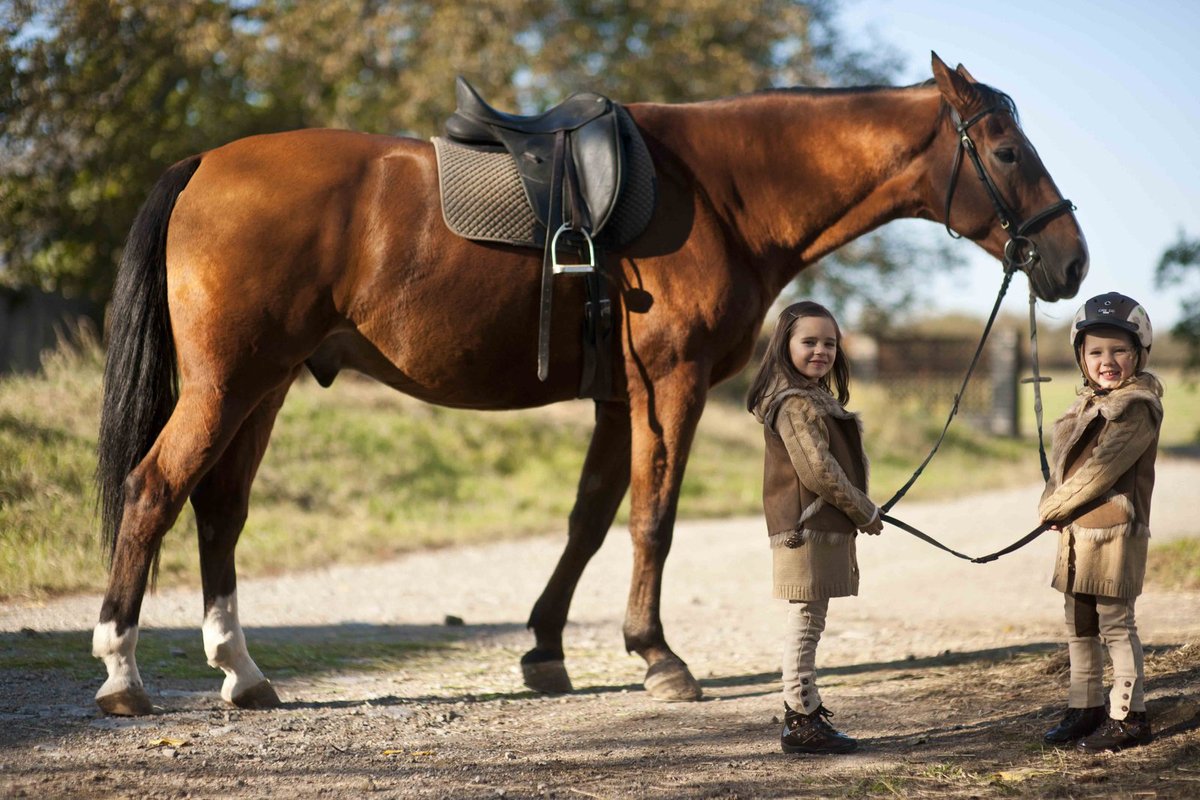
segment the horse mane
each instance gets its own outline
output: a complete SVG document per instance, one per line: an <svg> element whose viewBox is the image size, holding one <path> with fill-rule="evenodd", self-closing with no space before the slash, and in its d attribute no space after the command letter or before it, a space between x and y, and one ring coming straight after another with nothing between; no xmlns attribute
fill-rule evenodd
<svg viewBox="0 0 1200 800"><path fill-rule="evenodd" d="M891 90L901 90L932 87L937 84L933 77L913 84L897 86L877 84L847 87L812 87L802 86L780 87L769 87L749 93L753 96L779 93L813 95L862 94ZM1016 122L1020 125L1019 113L1014 100L1006 93L987 84L975 82L974 86L983 92L990 105L994 105L1011 114Z"/></svg>

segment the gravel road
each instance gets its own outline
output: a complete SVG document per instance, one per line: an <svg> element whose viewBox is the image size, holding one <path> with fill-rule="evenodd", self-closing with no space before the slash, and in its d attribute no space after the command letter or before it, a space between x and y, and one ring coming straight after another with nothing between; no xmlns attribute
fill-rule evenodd
<svg viewBox="0 0 1200 800"><path fill-rule="evenodd" d="M958 561L891 527L878 537L860 537L861 595L833 601L819 656L826 703L839 713L834 722L864 741L859 755L817 761L800 773L777 752L778 652L786 605L769 598L770 557L761 519L680 522L665 577L663 617L668 639L704 685L705 703L656 704L641 692L642 662L624 653L620 632L632 558L628 534L615 528L579 584L564 643L576 693L547 698L524 691L516 659L533 641L523 623L561 551L561 535L421 552L376 565L348 566L239 583L239 603L252 655L257 641L320 641L322 636L360 634L366 640L439 645L398 670L356 669L273 677L285 708L258 713L229 709L218 697L219 680L143 677L162 714L131 720L101 718L90 703L104 670L94 661L90 672L5 670L0 676L0 796L318 796L382 792L386 796L815 796L848 790L898 769L914 787L931 764L955 766L959 778L939 777L949 795L973 796L980 788L962 776L1030 764L1038 733L1062 703L1066 684L1054 654L1062 637L1061 596L1048 586L1055 545L1050 534L995 563L982 566ZM895 514L967 553L992 552L1034 527L1038 485L935 503L901 502ZM1138 602L1139 630L1153 652L1200 641L1200 593L1150 587ZM37 605L0 605L0 641L91 631L100 598L80 595ZM1191 505L1200 482L1200 461L1161 458L1152 522L1155 541L1200 534ZM194 589L164 588L144 603L141 640L170 636L199 652L200 596ZM1196 704L1196 692L1176 692L1164 654L1162 683L1149 693L1182 720ZM1191 755L1164 755L1167 770L1189 772L1200 750L1196 732L1184 723L1174 741ZM1171 779L1158 779L1159 796L1173 796ZM464 626L446 627L447 614L462 618Z"/></svg>

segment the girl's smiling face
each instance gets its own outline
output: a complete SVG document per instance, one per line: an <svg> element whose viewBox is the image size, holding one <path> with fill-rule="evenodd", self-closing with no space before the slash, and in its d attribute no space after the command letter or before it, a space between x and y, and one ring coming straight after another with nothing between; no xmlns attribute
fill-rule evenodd
<svg viewBox="0 0 1200 800"><path fill-rule="evenodd" d="M818 381L829 373L833 366L838 347L837 329L832 319L822 316L806 316L795 320L789 342L789 354L793 364L802 375L810 380Z"/></svg>
<svg viewBox="0 0 1200 800"><path fill-rule="evenodd" d="M1113 389L1135 374L1137 363L1137 352L1128 335L1115 330L1085 334L1082 350L1082 358L1086 376L1101 389Z"/></svg>

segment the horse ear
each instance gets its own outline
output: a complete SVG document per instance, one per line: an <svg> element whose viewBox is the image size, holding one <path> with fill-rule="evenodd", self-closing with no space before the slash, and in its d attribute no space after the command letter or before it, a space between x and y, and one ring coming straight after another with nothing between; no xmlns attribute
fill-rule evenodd
<svg viewBox="0 0 1200 800"><path fill-rule="evenodd" d="M975 83L979 83L966 68L963 64L959 63L957 66L955 71L970 82Z"/></svg>
<svg viewBox="0 0 1200 800"><path fill-rule="evenodd" d="M979 95L972 81L947 66L936 53L932 52L932 68L935 81L944 98L956 109L961 113L979 99Z"/></svg>

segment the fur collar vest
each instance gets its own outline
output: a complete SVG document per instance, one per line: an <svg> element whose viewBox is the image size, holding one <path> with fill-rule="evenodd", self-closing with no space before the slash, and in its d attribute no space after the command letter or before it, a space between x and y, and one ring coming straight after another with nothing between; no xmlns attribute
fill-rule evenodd
<svg viewBox="0 0 1200 800"><path fill-rule="evenodd" d="M1132 404L1140 402L1147 404L1156 418L1161 421L1163 413L1161 399L1164 387L1152 373L1144 372L1132 377L1116 389L1105 391L1096 389L1089 385L1079 390L1077 399L1062 417L1054 424L1054 473L1060 480L1066 467L1065 460L1093 421L1099 416L1108 421L1118 420Z"/></svg>
<svg viewBox="0 0 1200 800"><path fill-rule="evenodd" d="M849 411L825 388L816 382L807 380L800 384L792 384L781 375L776 375L763 394L753 412L758 421L774 430L775 420L784 401L791 397L802 397L808 401L819 414L831 416L836 418L853 420L861 426L861 422L857 414Z"/></svg>

